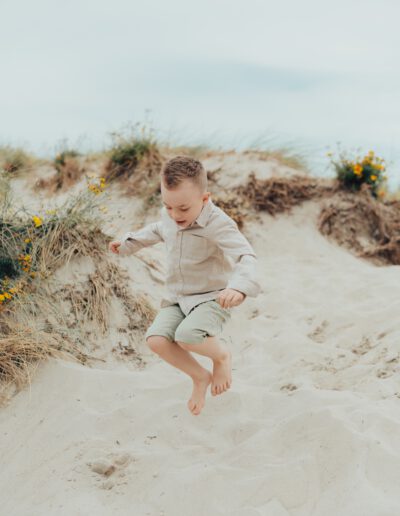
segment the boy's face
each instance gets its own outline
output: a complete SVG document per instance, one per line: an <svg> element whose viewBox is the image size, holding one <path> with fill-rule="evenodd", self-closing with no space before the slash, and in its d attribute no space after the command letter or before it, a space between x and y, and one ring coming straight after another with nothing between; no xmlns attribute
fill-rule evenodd
<svg viewBox="0 0 400 516"><path fill-rule="evenodd" d="M201 193L200 189L191 180L185 179L178 186L171 190L167 189L161 180L161 194L163 202L170 217L177 223L179 227L188 227L198 217L202 210L204 204L209 200L210 192Z"/></svg>

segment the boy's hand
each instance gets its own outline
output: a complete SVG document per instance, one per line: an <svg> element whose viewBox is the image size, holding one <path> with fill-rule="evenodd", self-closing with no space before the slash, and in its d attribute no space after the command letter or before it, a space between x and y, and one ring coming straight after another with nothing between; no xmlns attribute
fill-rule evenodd
<svg viewBox="0 0 400 516"><path fill-rule="evenodd" d="M228 308L240 305L246 297L242 292L229 288L225 288L227 289L223 289L216 300L223 308Z"/></svg>
<svg viewBox="0 0 400 516"><path fill-rule="evenodd" d="M116 254L119 254L119 250L118 248L120 247L121 243L120 241L114 241L109 243L109 250Z"/></svg>

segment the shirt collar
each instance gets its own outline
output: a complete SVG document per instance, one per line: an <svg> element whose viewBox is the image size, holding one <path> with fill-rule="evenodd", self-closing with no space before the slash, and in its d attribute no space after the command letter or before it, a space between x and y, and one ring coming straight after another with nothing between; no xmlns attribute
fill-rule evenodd
<svg viewBox="0 0 400 516"><path fill-rule="evenodd" d="M207 202L204 204L202 209L200 213L193 223L185 228L180 228L169 216L165 207L162 207L162 213L165 218L170 221L174 223L178 228L178 230L182 230L194 227L196 224L204 228L207 223L213 209L215 206L210 197Z"/></svg>
<svg viewBox="0 0 400 516"><path fill-rule="evenodd" d="M207 202L207 203L204 204L202 209L198 217L196 218L194 222L195 222L203 228L206 224L210 216L211 212L213 208L213 203L210 197Z"/></svg>

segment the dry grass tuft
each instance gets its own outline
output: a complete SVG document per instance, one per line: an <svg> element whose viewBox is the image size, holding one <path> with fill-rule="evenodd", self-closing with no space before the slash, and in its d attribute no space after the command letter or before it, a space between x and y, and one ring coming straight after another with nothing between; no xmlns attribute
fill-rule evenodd
<svg viewBox="0 0 400 516"><path fill-rule="evenodd" d="M0 326L1 330L0 343L0 405L6 403L10 396L18 392L29 383L33 370L33 366L50 357L79 361L83 364L89 357L64 334L55 332L49 332L45 327L41 329L35 316L26 317L26 313L18 314L13 309L5 309L0 314Z"/></svg>
<svg viewBox="0 0 400 516"><path fill-rule="evenodd" d="M81 180L82 177L86 170L77 154L72 152L68 153L63 153L62 155L58 155L54 161L56 172L53 176L47 179L39 179L35 184L35 189L40 189L45 188L54 193L67 190Z"/></svg>
<svg viewBox="0 0 400 516"><path fill-rule="evenodd" d="M283 212L289 212L293 206L301 204L305 201L326 196L331 195L337 190L337 185L331 181L305 176L294 176L290 178L286 178L276 177L262 180L256 178L253 171L249 176L246 184L240 186L235 189L236 193L243 201L244 208L252 208L259 211L266 211L272 215Z"/></svg>
<svg viewBox="0 0 400 516"><path fill-rule="evenodd" d="M212 198L213 203L220 208L237 223L239 229L242 229L244 225L245 219L247 215L247 211L243 210L243 206L238 196L233 193L226 193L223 195L213 195Z"/></svg>
<svg viewBox="0 0 400 516"><path fill-rule="evenodd" d="M3 171L11 176L16 176L18 173L32 170L35 164L39 162L40 160L24 151L22 148L17 147L13 147L9 145L0 146L0 167Z"/></svg>
<svg viewBox="0 0 400 516"><path fill-rule="evenodd" d="M338 244L354 251L360 257L368 258L377 264L400 264L400 200L381 202L372 196L368 185L363 185L360 192L356 194L342 191L332 199L322 208L319 219L319 229L321 233L334 239Z"/></svg>
<svg viewBox="0 0 400 516"><path fill-rule="evenodd" d="M161 191L160 188L160 173L165 159L158 150L157 148L153 148L146 154L145 154L137 165L133 174L126 177L124 188L124 193L129 196L136 195L148 200L155 196L159 196Z"/></svg>
<svg viewBox="0 0 400 516"><path fill-rule="evenodd" d="M97 334L105 335L109 329L109 313L110 303L113 296L117 297L121 302L126 315L129 320L128 329L133 330L145 331L151 321L155 316L156 312L145 297L141 295L133 296L125 285L129 282L128 274L115 264L103 259L97 261L95 273L89 274L87 281L79 285L63 285L56 293L63 301L69 303L71 317L68 325L70 328L89 327L91 322L95 325Z"/></svg>
<svg viewBox="0 0 400 516"><path fill-rule="evenodd" d="M0 236L1 250L6 252L0 253L0 307L1 350L0 355L0 402L5 403L11 388L19 389L29 380L32 366L49 356L63 356L84 363L100 359L83 351L91 344L96 345L100 335L106 334L110 326L109 315L110 302L113 296L119 299L129 320L128 329L132 330L127 338L133 344L140 338L155 314L155 310L144 296L131 294L125 285L129 284L129 277L118 267L109 261L108 248L109 237L100 230L101 219L95 209L100 198L88 190L70 198L56 210L49 210L51 217L33 217L23 209L16 209L10 195L9 185L5 181L1 190L0 203ZM95 270L83 284L61 285L53 273L79 257L91 257ZM21 254L30 260L21 260Z"/></svg>

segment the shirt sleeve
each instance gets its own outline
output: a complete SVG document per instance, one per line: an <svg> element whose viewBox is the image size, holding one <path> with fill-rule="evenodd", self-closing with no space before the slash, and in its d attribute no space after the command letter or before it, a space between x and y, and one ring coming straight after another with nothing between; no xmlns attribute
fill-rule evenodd
<svg viewBox="0 0 400 516"><path fill-rule="evenodd" d="M228 224L221 225L217 230L214 236L215 244L221 249L223 253L231 258L234 262L234 267L231 276L226 287L237 290L248 296L255 297L260 293L261 289L258 278L257 264L257 258L253 248L246 238L240 231L235 221L231 219Z"/></svg>
<svg viewBox="0 0 400 516"><path fill-rule="evenodd" d="M119 255L124 256L133 254L142 248L150 246L162 241L164 241L161 231L160 232L161 221L151 223L136 231L132 232L128 232L123 235L119 249Z"/></svg>

